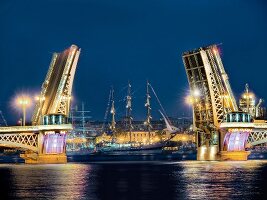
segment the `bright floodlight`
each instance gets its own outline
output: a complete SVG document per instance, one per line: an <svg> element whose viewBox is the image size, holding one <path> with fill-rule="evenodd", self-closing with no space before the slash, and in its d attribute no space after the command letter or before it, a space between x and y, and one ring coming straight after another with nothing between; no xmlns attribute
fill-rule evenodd
<svg viewBox="0 0 267 200"><path fill-rule="evenodd" d="M193 96L197 97L200 96L200 91L197 89L196 88L193 92Z"/></svg>

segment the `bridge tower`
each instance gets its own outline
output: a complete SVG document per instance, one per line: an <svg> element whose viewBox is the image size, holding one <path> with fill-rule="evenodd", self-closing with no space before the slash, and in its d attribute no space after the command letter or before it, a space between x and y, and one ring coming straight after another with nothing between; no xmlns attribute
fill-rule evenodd
<svg viewBox="0 0 267 200"><path fill-rule="evenodd" d="M66 150L66 134L72 129L72 125L68 121L70 106L72 87L77 64L80 53L80 50L77 46L73 45L71 47L60 53L54 53L50 65L49 69L42 87L41 94L37 97L37 101L32 118L32 126L0 127L0 145L11 148L20 148L25 152L20 155L25 161L25 163L33 164L36 163L67 163Z"/></svg>
<svg viewBox="0 0 267 200"><path fill-rule="evenodd" d="M183 53L183 60L190 88L190 94L193 110L193 123L196 136L198 151L197 160L219 160L218 153L222 147L223 139L224 136L219 133L220 125L224 118L225 113L238 110L238 109L227 75L223 66L217 45L213 45L201 48Z"/></svg>

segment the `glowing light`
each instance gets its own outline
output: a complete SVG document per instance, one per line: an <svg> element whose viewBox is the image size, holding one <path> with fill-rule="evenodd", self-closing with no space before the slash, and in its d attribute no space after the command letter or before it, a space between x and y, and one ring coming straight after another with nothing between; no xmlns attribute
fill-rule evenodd
<svg viewBox="0 0 267 200"><path fill-rule="evenodd" d="M29 97L27 96L20 96L22 97L18 97L17 100L17 104L22 106L23 104L25 106L29 106L31 102Z"/></svg>
<svg viewBox="0 0 267 200"><path fill-rule="evenodd" d="M219 96L222 98L229 98L229 96L225 94Z"/></svg>
<svg viewBox="0 0 267 200"><path fill-rule="evenodd" d="M194 103L194 98L191 96L187 96L185 99L186 104L191 105Z"/></svg>
<svg viewBox="0 0 267 200"><path fill-rule="evenodd" d="M31 100L27 95L23 94L24 95L19 95L16 99L16 105L21 108L22 108L23 118L23 126L25 126L26 116L26 108L30 106L31 104ZM21 124L22 126L22 123Z"/></svg>
<svg viewBox="0 0 267 200"><path fill-rule="evenodd" d="M44 101L45 99L44 95L43 97L37 96L35 96L35 100L38 101Z"/></svg>
<svg viewBox="0 0 267 200"><path fill-rule="evenodd" d="M193 92L193 96L198 97L200 96L200 91L197 89L196 88Z"/></svg>
<svg viewBox="0 0 267 200"><path fill-rule="evenodd" d="M249 133L250 132L227 132L224 139L224 149L228 151L244 151L245 149L245 143L247 140Z"/></svg>
<svg viewBox="0 0 267 200"><path fill-rule="evenodd" d="M251 132L252 130L253 129L243 128L230 128L229 127L228 132Z"/></svg>
<svg viewBox="0 0 267 200"><path fill-rule="evenodd" d="M64 152L64 147L66 143L66 135L54 134L47 134L45 135L44 136L44 144L45 148L44 149L44 153L49 154L59 154Z"/></svg>

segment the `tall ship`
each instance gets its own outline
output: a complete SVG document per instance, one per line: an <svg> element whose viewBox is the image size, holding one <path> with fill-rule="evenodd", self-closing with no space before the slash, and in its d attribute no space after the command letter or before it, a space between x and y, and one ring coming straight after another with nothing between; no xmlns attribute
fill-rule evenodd
<svg viewBox="0 0 267 200"><path fill-rule="evenodd" d="M151 85L147 80L146 89L146 99L145 101L146 117L141 128L136 128L133 120L132 111L132 88L130 82L128 85L127 94L125 100L125 116L120 125L121 126L117 126L116 117L116 113L114 95L114 89L112 88L110 92L110 99L109 103L110 107L111 121L105 130L103 130L103 134L97 139L96 144L96 148L98 153L130 153L142 152L144 153L149 151L154 152L157 150L161 151L164 146L166 146L167 142L177 133L178 129L172 126L171 125L167 117L166 113L155 92ZM167 129L159 129L153 128L152 122L151 107L151 91L153 92L161 108L159 111L163 118Z"/></svg>
<svg viewBox="0 0 267 200"><path fill-rule="evenodd" d="M97 131L92 126L90 122L91 116L89 115L90 111L86 110L85 111L85 106L83 102L82 103L81 108L80 110L76 104L76 106L71 108L70 116L70 120L73 126L73 130L70 131L67 137L66 145L66 149L67 155L84 155L88 154L93 153L95 149L94 140L97 134Z"/></svg>

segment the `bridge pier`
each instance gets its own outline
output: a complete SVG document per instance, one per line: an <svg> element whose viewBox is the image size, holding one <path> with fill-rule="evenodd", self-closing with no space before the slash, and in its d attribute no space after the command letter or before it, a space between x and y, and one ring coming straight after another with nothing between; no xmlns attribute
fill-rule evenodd
<svg viewBox="0 0 267 200"><path fill-rule="evenodd" d="M20 157L24 159L25 160L25 164L63 164L67 163L67 157L65 153L59 154L41 154L26 152L28 153L20 154Z"/></svg>
<svg viewBox="0 0 267 200"><path fill-rule="evenodd" d="M218 155L218 150L219 150L217 145L214 145L210 146L201 146L197 148L197 160L202 161L215 161L220 160L219 153Z"/></svg>
<svg viewBox="0 0 267 200"><path fill-rule="evenodd" d="M220 154L220 160L223 161L244 161L248 160L248 156L250 155L250 151L221 151Z"/></svg>
<svg viewBox="0 0 267 200"><path fill-rule="evenodd" d="M248 156L250 155L250 151L246 151L246 145L248 137L251 131L252 130L244 126L246 122L250 124L252 123L248 122L249 118L250 120L250 115L246 113L236 112L233 112L226 114L226 121L228 118L228 122L224 122L221 124L220 133L220 160L225 161L244 161L248 160ZM232 115L238 116L236 117L242 119L243 114L245 119L247 118L247 121L241 122L237 122L231 123L231 119ZM245 118L246 114L248 117Z"/></svg>

